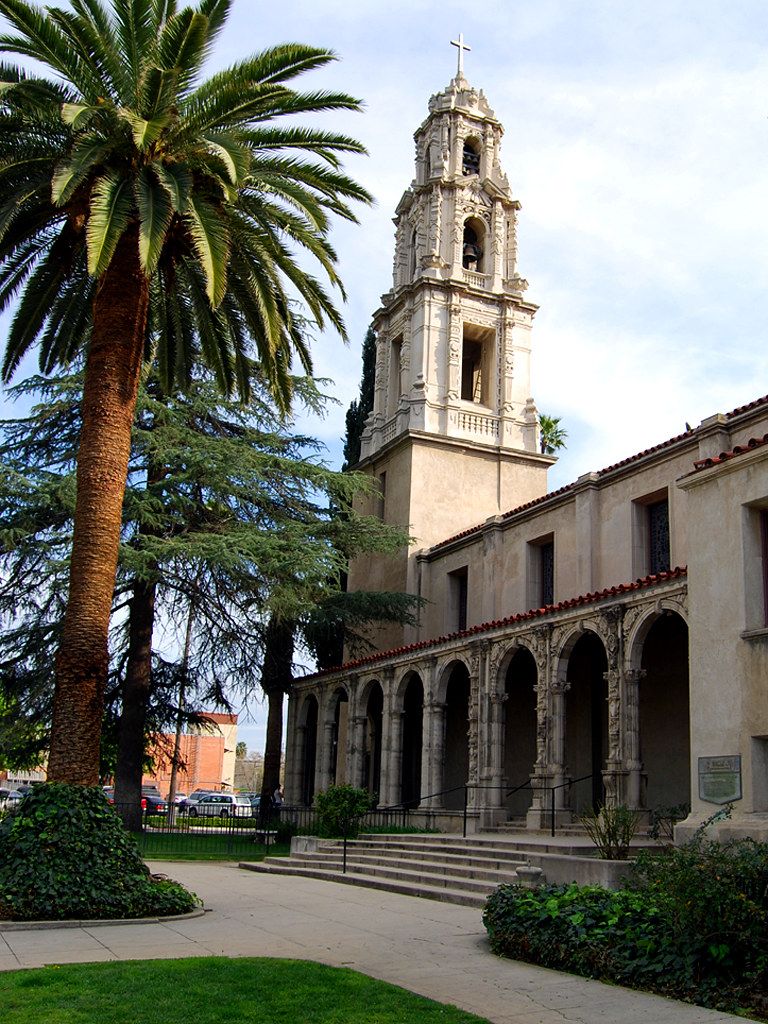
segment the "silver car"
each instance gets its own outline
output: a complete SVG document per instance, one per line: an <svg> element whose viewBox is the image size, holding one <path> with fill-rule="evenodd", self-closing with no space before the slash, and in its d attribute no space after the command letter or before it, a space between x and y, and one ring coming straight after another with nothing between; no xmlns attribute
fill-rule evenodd
<svg viewBox="0 0 768 1024"><path fill-rule="evenodd" d="M214 816L223 818L238 817L252 817L252 808L250 799L240 794L212 793L204 796L195 803L188 806L188 813L190 817L203 816Z"/></svg>

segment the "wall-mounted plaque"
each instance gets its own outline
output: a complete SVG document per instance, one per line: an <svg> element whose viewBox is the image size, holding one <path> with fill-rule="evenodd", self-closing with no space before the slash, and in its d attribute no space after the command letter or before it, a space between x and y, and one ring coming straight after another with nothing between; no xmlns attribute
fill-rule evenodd
<svg viewBox="0 0 768 1024"><path fill-rule="evenodd" d="M741 755L724 755L720 756L698 757L699 798L704 801L722 805L742 798Z"/></svg>

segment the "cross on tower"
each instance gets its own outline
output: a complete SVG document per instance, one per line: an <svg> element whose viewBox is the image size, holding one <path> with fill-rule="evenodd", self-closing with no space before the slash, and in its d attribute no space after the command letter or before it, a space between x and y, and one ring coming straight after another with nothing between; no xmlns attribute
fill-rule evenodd
<svg viewBox="0 0 768 1024"><path fill-rule="evenodd" d="M463 39L463 33L460 33L458 41L451 41L451 45L458 47L458 64L457 77L463 77L463 51L470 51L471 47L465 45Z"/></svg>

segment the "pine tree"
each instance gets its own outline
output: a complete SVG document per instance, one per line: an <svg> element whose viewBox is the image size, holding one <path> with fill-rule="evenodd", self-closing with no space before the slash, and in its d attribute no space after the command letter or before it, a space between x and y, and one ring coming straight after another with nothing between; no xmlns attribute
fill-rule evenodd
<svg viewBox="0 0 768 1024"><path fill-rule="evenodd" d="M220 698L226 691L252 692L262 687L272 706L290 684L293 650L277 655L269 643L279 622L302 635L330 609L335 620L350 608L345 637L355 643L361 597L350 603L334 584L351 554L365 550L393 551L407 541L405 533L353 512L352 500L368 482L360 475L330 471L322 462L315 441L292 433L274 412L263 388L261 402L248 408L222 398L210 380L199 378L188 394L168 397L152 377L139 392L126 493L112 631L112 670L122 681L122 715L116 776L119 800L138 808L148 710L152 709L152 680L166 697L181 673L199 689ZM47 636L48 661L42 665L16 651L17 667L23 665L29 686L49 677L50 661L64 610L60 596L74 508L74 474L80 377L31 382L18 390L28 392L34 384L44 400L25 418L3 424L4 443L0 448L0 543L3 549L0 612L7 630L0 636L0 653L12 650L20 635ZM152 654L156 623L162 623L166 641L173 624L194 624L189 644L178 634L175 647L183 653L183 671ZM368 596L367 617L407 614L409 602L399 595ZM293 385L310 405L321 401L311 381L301 380ZM277 735L278 777L280 739Z"/></svg>
<svg viewBox="0 0 768 1024"><path fill-rule="evenodd" d="M346 432L344 446L344 469L350 468L360 461L361 441L366 421L374 406L376 343L376 335L372 325L367 331L362 350L362 373L359 398L352 401L346 413Z"/></svg>

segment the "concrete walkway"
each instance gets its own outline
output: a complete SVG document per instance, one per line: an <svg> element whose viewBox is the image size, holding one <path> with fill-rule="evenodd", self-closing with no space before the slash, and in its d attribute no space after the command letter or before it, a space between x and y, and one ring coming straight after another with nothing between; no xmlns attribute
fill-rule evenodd
<svg viewBox="0 0 768 1024"><path fill-rule="evenodd" d="M0 969L7 970L58 963L213 956L295 958L348 967L444 1003L450 1003L497 1024L705 1024L744 1019L495 957L490 953L479 910L308 878L272 876L243 871L230 863L157 863L151 866L179 880L203 898L208 912L197 918L167 923L111 925L35 930L3 930L0 921Z"/></svg>

